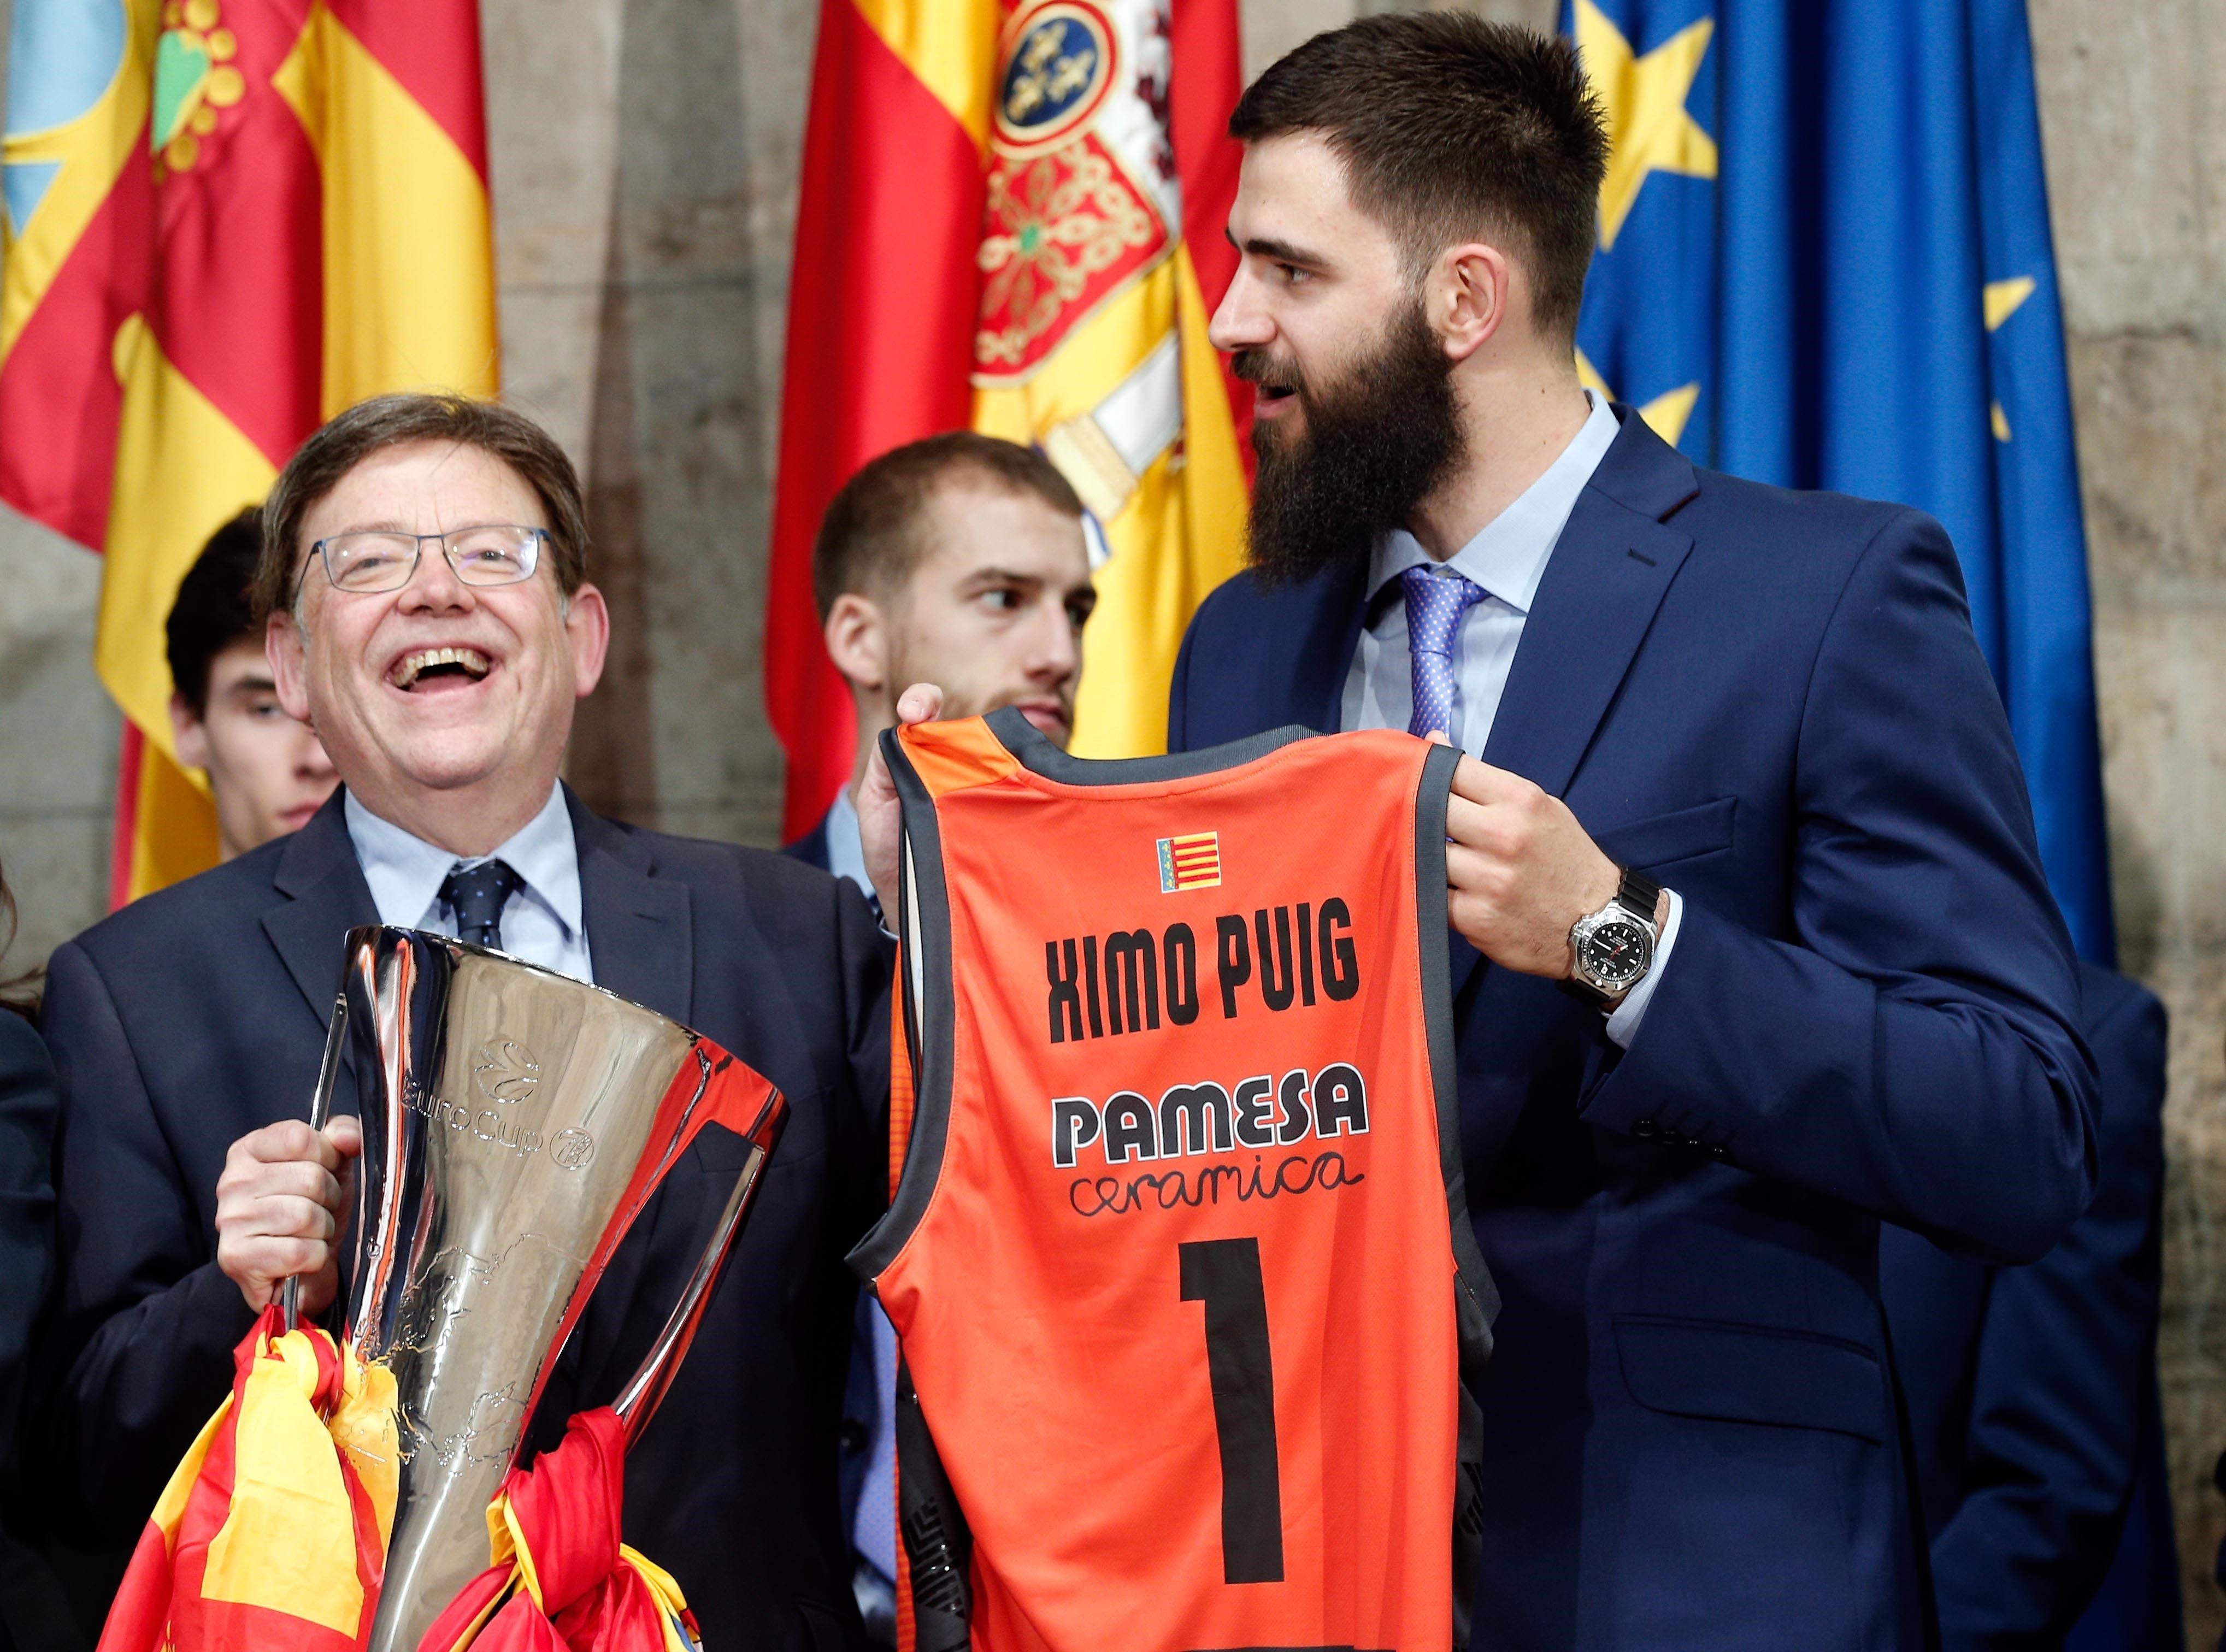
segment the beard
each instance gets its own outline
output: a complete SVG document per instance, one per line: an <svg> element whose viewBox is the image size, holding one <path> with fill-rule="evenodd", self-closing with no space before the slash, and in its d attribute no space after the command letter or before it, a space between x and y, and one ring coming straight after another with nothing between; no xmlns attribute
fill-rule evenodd
<svg viewBox="0 0 2226 1652"><path fill-rule="evenodd" d="M1299 430L1284 430L1278 422L1255 421L1251 437L1258 463L1249 520L1248 562L1268 584L1294 582L1332 569L1364 562L1379 535L1402 524L1457 465L1464 451L1449 359L1427 325L1419 299L1393 318L1377 347L1352 361L1333 380L1309 384L1294 363L1257 350L1238 351L1231 364L1237 378L1292 390L1303 414Z"/></svg>

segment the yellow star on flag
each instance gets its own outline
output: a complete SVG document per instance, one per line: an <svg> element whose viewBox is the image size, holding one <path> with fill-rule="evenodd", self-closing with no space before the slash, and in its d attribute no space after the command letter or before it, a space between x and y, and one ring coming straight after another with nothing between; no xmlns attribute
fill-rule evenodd
<svg viewBox="0 0 2226 1652"><path fill-rule="evenodd" d="M2013 315L2035 289L2036 283L2032 276L2018 276L1985 283L1982 289L1982 314L1987 332L1994 332ZM2012 439L2010 427L2000 402L1990 403L1990 426L1996 439L2006 443Z"/></svg>
<svg viewBox="0 0 2226 1652"><path fill-rule="evenodd" d="M1695 381L1664 392L1638 408L1642 419L1672 448L1677 444L1696 403L1701 385ZM1576 364L1580 383L1606 399L1614 401L1614 393L1580 349L1576 353Z"/></svg>
<svg viewBox="0 0 2226 1652"><path fill-rule="evenodd" d="M2036 283L2032 276L2019 276L1985 283L1982 289L1982 311L1986 329L1990 333L1996 331L2016 311L2035 289Z"/></svg>
<svg viewBox="0 0 2226 1652"><path fill-rule="evenodd" d="M1710 180L1718 176L1718 146L1684 107L1712 37L1713 18L1701 18L1642 56L1592 0L1574 0L1575 34L1587 79L1605 112L1612 149L1600 196L1600 246L1610 251L1649 174L1656 170Z"/></svg>

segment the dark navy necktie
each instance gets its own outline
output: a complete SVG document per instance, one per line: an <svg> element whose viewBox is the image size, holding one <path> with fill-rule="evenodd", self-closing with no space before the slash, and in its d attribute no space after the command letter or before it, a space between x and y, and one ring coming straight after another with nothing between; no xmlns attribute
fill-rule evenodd
<svg viewBox="0 0 2226 1652"><path fill-rule="evenodd" d="M1453 651L1465 614L1485 594L1481 588L1454 571L1419 565L1406 569L1402 576L1408 624L1413 708L1408 731L1419 736L1437 729L1451 736L1450 713L1456 689Z"/></svg>
<svg viewBox="0 0 2226 1652"><path fill-rule="evenodd" d="M458 863L450 872L440 888L440 900L455 916L459 939L491 950L501 950L500 915L512 895L524 887L524 880L506 861L490 860L467 868Z"/></svg>

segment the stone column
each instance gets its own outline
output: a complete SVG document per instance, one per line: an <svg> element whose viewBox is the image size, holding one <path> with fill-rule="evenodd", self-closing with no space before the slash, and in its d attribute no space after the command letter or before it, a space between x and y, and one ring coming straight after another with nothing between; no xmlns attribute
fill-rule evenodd
<svg viewBox="0 0 2226 1652"><path fill-rule="evenodd" d="M2191 1646L2216 1644L2224 1613L2211 1568L2226 1517L2211 1470L2226 1442L2226 1134L2219 1104L2226 1077L2226 18L2204 0L2146 0L2132 7L2086 0L2030 0L2058 266L2066 315L2092 577L2114 887L2123 969L2162 994L2172 1015L2166 1206L2166 1302L2159 1357Z"/></svg>

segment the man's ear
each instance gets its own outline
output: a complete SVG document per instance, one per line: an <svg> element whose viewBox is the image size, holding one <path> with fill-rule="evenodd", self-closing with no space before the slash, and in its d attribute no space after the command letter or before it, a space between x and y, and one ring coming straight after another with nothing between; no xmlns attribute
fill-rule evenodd
<svg viewBox="0 0 2226 1652"><path fill-rule="evenodd" d="M169 702L169 711L178 760L182 766L207 770L210 763L205 721L194 713L183 696L174 692Z"/></svg>
<svg viewBox="0 0 2226 1652"><path fill-rule="evenodd" d="M855 689L878 694L887 687L890 638L887 620L875 602L858 593L843 593L834 600L822 630L830 659Z"/></svg>
<svg viewBox="0 0 2226 1652"><path fill-rule="evenodd" d="M272 613L266 621L265 651L281 708L294 720L315 727L310 709L304 639L290 613L283 610Z"/></svg>
<svg viewBox="0 0 2226 1652"><path fill-rule="evenodd" d="M1448 249L1434 262L1425 284L1426 317L1452 360L1464 361L1499 332L1517 297L1518 276L1510 259L1497 247L1473 241Z"/></svg>
<svg viewBox="0 0 2226 1652"><path fill-rule="evenodd" d="M576 697L585 698L597 684L607 658L611 624L607 604L597 587L584 582L569 595L564 622L575 659Z"/></svg>

